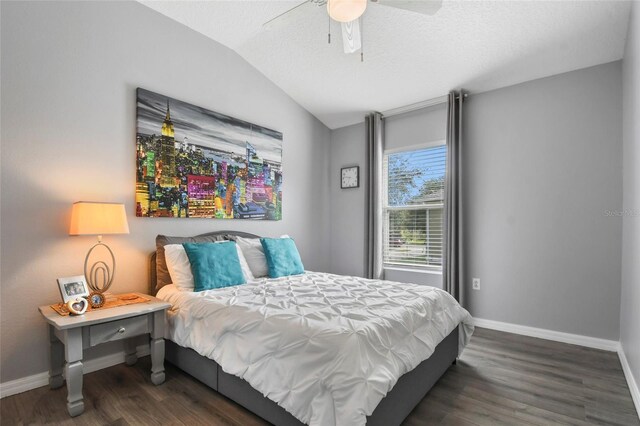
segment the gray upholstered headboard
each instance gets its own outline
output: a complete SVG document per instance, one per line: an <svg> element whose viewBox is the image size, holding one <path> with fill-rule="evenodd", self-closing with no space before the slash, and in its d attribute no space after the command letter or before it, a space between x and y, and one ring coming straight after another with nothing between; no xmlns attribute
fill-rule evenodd
<svg viewBox="0 0 640 426"><path fill-rule="evenodd" d="M247 238L259 238L259 236L250 233L235 231L224 230L207 233L191 237L179 237L159 235L156 238L156 250L150 255L149 272L149 294L156 295L160 288L169 283L165 282L159 282L158 277L158 264L161 263L164 267L165 271L160 271L160 274L167 275L166 264L163 259L158 263L158 256L164 257L164 252L163 247L167 244L176 244L184 242L203 242L219 240L233 240L236 236Z"/></svg>

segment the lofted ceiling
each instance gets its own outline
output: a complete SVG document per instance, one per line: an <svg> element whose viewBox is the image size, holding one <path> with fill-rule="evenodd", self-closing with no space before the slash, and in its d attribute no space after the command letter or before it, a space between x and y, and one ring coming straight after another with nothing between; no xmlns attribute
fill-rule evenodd
<svg viewBox="0 0 640 426"><path fill-rule="evenodd" d="M373 110L384 111L444 95L451 89L464 88L472 92L482 92L534 79L622 59L631 3L624 1L444 1L441 9L433 17L370 3L363 17L364 62L360 62L360 54L343 54L339 23L331 23L332 45L327 43L328 18L326 8L307 4L289 19L265 31L263 24L302 1L140 1L145 5L231 48L281 88L302 106L332 129L363 121L364 114Z"/></svg>

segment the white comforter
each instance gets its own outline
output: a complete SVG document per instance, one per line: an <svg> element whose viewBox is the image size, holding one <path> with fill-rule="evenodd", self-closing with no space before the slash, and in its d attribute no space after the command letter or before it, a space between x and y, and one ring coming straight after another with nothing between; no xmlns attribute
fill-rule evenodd
<svg viewBox="0 0 640 426"><path fill-rule="evenodd" d="M174 286L165 286L157 296L172 303L173 307L169 312L167 337L182 346L192 348L200 354L216 361L226 372L240 377L305 423L312 425L363 425L383 397L391 390L398 379L432 354L439 343L460 324L460 352L465 347L473 331L472 318L447 292L432 287L311 272L302 275L276 279L265 279L244 285L196 293L177 290Z"/></svg>

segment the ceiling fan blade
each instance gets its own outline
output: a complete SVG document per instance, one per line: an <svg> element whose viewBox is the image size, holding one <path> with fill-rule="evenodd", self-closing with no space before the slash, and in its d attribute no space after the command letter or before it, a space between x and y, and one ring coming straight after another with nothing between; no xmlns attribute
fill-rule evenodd
<svg viewBox="0 0 640 426"><path fill-rule="evenodd" d="M386 6L397 8L414 12L427 15L433 15L442 7L442 0L371 0L371 2Z"/></svg>
<svg viewBox="0 0 640 426"><path fill-rule="evenodd" d="M307 8L302 6L314 3L314 0L305 0L305 1L297 5L273 18L263 24L263 29L268 30L275 28L284 24L292 20L298 16L302 12Z"/></svg>
<svg viewBox="0 0 640 426"><path fill-rule="evenodd" d="M350 22L342 23L341 22L343 44L344 52L348 54L349 53L353 53L360 49L362 45L361 42L361 36L359 20L357 19Z"/></svg>

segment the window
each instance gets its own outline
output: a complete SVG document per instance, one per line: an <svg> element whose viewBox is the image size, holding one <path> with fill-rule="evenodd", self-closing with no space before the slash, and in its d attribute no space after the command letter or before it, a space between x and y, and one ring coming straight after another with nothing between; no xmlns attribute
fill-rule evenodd
<svg viewBox="0 0 640 426"><path fill-rule="evenodd" d="M399 152L389 152L384 155L383 185L384 231L383 250L384 264L390 266L403 266L427 268L441 270L442 264L444 182L446 161L446 146L441 143L435 146Z"/></svg>

